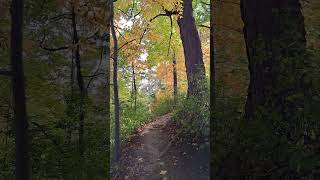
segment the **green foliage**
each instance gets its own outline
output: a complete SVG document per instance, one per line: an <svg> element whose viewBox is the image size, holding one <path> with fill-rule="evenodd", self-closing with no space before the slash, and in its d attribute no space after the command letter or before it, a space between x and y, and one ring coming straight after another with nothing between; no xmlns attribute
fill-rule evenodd
<svg viewBox="0 0 320 180"><path fill-rule="evenodd" d="M319 147L319 119L320 115L317 109L320 105L319 96L319 77L319 61L320 57L318 51L312 50L309 54L304 71L305 75L303 77L304 91L293 93L285 99L289 106L296 105L301 105L297 112L291 112L291 118L287 119L283 117L283 113L266 111L265 107L259 107L254 119L247 120L243 118L243 113L245 97L222 97L220 89L225 85L218 83L217 92L216 104L214 112L214 120L212 126L212 131L211 142L214 148L212 154L213 165L213 170L216 179L239 177L256 180L264 178L269 179L316 179L319 177L320 161L320 157L316 149Z"/></svg>
<svg viewBox="0 0 320 180"><path fill-rule="evenodd" d="M199 100L199 98L191 97L185 98L181 98L184 96L181 96L178 100L178 101L175 107L173 118L175 121L182 125L182 126L186 132L198 135L199 136L203 136L208 137L209 135L209 123L210 125L209 118L209 99L207 98L202 101Z"/></svg>
<svg viewBox="0 0 320 180"><path fill-rule="evenodd" d="M140 101L137 102L137 107L135 108L132 103L133 102L127 101L125 101L121 100L120 107L120 134L121 142L124 143L129 139L131 135L135 133L137 129L142 127L144 125L152 120L151 113L148 106L147 106L143 103ZM111 124L110 129L111 127L110 143L111 141L111 158L113 157L114 153L113 154L114 148L114 110L112 106L111 116L112 114Z"/></svg>
<svg viewBox="0 0 320 180"><path fill-rule="evenodd" d="M169 113L173 111L175 107L175 103L173 99L170 97L162 99L160 101L156 103L152 109L152 115L155 116L159 116Z"/></svg>

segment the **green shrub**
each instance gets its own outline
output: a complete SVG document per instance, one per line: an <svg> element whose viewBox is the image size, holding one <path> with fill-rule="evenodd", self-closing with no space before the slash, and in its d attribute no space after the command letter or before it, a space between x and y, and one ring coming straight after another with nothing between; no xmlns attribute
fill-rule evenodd
<svg viewBox="0 0 320 180"><path fill-rule="evenodd" d="M129 101L123 101L121 102L120 111L120 135L121 143L125 143L131 135L135 133L136 130L152 120L151 113L148 106L147 106L139 101L136 108L132 107ZM111 107L111 119L110 130L111 136L110 134L111 150L111 159L113 158L114 152L114 116L113 107Z"/></svg>
<svg viewBox="0 0 320 180"><path fill-rule="evenodd" d="M172 98L168 97L169 98L165 98L160 100L155 104L153 106L151 112L152 110L152 114L154 117L163 115L167 113L172 112L174 110L175 104L174 100Z"/></svg>
<svg viewBox="0 0 320 180"><path fill-rule="evenodd" d="M188 132L201 136L209 136L209 104L209 99L207 99L203 101L199 101L199 100L195 98L190 97L185 99L179 98L179 100L177 104L174 112L173 119L184 127L186 132Z"/></svg>

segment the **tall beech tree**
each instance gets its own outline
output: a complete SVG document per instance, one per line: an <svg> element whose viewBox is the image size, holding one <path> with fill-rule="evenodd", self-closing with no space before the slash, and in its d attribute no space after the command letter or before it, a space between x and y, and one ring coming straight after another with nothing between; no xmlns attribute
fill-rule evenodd
<svg viewBox="0 0 320 180"><path fill-rule="evenodd" d="M30 179L30 168L29 163L30 159L29 154L29 145L28 126L26 109L25 86L24 74L23 65L22 47L23 35L23 14L24 0L13 0L11 8L11 54L12 82L13 102L15 125L15 134L16 156L16 168L15 172L16 180L26 180Z"/></svg>
<svg viewBox="0 0 320 180"><path fill-rule="evenodd" d="M283 120L291 120L296 119L300 108L303 108L303 98L304 94L303 75L306 50L306 44L304 18L301 11L299 0L263 0L259 1L253 0L241 0L241 13L244 24L244 35L247 48L247 54L249 63L250 79L250 84L248 90L248 94L245 113L247 119L253 119L258 112L264 118L269 118L271 113L276 114L276 116Z"/></svg>

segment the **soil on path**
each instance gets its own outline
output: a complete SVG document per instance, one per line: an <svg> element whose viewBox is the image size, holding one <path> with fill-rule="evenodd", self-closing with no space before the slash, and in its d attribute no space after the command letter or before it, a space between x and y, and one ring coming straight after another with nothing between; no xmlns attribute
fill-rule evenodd
<svg viewBox="0 0 320 180"><path fill-rule="evenodd" d="M195 139L193 136L179 133L180 129L178 125L171 121L171 114L167 114L157 118L152 122L146 125L130 138L130 141L123 147L122 156L120 163L120 172L117 178L113 179L138 180L209 180L209 144L204 140Z"/></svg>

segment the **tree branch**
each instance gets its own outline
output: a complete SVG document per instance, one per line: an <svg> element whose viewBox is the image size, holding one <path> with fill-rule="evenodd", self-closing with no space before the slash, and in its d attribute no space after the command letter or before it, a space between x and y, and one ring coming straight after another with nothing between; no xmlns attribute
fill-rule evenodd
<svg viewBox="0 0 320 180"><path fill-rule="evenodd" d="M241 34L243 34L243 32L239 29L234 28L226 25L221 24L217 24L215 23L212 25L216 26L220 26L233 31L237 32ZM210 29L210 26L206 25L199 25L199 27L208 28Z"/></svg>
<svg viewBox="0 0 320 180"><path fill-rule="evenodd" d="M12 74L12 71L8 70L0 69L0 75L7 76L12 76L13 72Z"/></svg>
<svg viewBox="0 0 320 180"><path fill-rule="evenodd" d="M45 47L41 45L40 47L45 50L53 52L67 49L70 47L66 46L55 48L51 48Z"/></svg>

